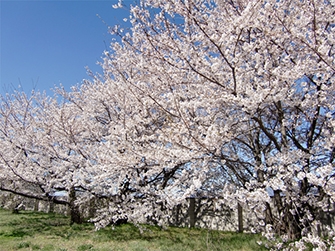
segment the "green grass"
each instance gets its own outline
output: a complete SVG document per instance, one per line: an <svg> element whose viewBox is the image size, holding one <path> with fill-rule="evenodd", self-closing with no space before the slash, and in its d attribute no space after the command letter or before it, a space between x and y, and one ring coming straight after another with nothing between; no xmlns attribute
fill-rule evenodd
<svg viewBox="0 0 335 251"><path fill-rule="evenodd" d="M0 209L0 251L8 251L15 250L24 251L32 250L47 251L98 251L127 250L141 251L150 250L160 251L179 250L183 251L220 250L267 250L263 247L258 245L256 242L261 239L261 235L249 234L242 234L231 232L226 232L194 228L190 229L169 227L167 230L163 230L159 227L153 226L146 226L147 230L140 234L139 229L131 224L125 224L117 227L113 230L109 227L96 231L93 224L86 223L81 225L69 225L69 218L65 216L56 214L47 214L39 212L22 211L18 214L13 214L9 211Z"/></svg>

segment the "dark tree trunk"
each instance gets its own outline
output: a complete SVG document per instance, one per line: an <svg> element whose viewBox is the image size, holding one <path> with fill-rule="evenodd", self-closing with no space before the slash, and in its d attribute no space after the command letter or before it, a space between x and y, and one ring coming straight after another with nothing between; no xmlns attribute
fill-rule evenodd
<svg viewBox="0 0 335 251"><path fill-rule="evenodd" d="M301 229L298 223L300 218L295 215L291 215L293 214L289 213L287 221L288 223L288 234L290 239L292 240L296 240L301 238Z"/></svg>
<svg viewBox="0 0 335 251"><path fill-rule="evenodd" d="M75 223L77 224L81 224L83 222L81 217L80 212L78 205L75 204L76 195L75 188L73 187L71 187L69 193L69 201L70 219L70 223L71 225Z"/></svg>
<svg viewBox="0 0 335 251"><path fill-rule="evenodd" d="M265 216L265 223L268 224L272 224L273 226L274 222L274 219L272 213L271 207L269 203L267 202L264 204L266 205Z"/></svg>
<svg viewBox="0 0 335 251"><path fill-rule="evenodd" d="M274 193L274 203L276 208L278 212L279 220L275 227L275 232L276 230L277 234L282 234L287 233L290 240L296 240L301 238L301 232L302 230L300 225L300 217L302 217L302 212L296 212L295 216L291 211L295 211L297 209L293 207L293 203L287 203L284 207L283 204L283 197L281 194L281 190L275 190Z"/></svg>

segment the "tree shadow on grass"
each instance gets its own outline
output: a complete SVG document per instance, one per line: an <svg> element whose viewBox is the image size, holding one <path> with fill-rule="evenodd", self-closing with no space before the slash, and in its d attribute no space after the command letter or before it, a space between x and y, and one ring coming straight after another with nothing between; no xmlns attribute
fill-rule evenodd
<svg viewBox="0 0 335 251"><path fill-rule="evenodd" d="M0 217L6 220L0 221L0 228L4 227L5 230L2 235L8 237L17 237L32 236L35 234L43 232L50 232L56 227L69 226L69 219L62 215L52 214L48 214L41 212L24 211L20 211L19 214L11 214L7 211L1 210L1 214Z"/></svg>
<svg viewBox="0 0 335 251"><path fill-rule="evenodd" d="M187 244L190 237L189 233L190 229L186 228L169 228L165 230L158 226L142 225L141 224L140 228L130 223L129 223L114 227L114 230L110 227L105 228L100 230L95 233L94 240L99 242L110 241L127 242L132 241L154 241L160 243L162 245ZM193 234L201 236L201 229L196 229Z"/></svg>
<svg viewBox="0 0 335 251"><path fill-rule="evenodd" d="M18 237L31 236L32 234L28 231L24 231L20 229L16 229L14 230L13 230L9 232L4 234L5 237Z"/></svg>

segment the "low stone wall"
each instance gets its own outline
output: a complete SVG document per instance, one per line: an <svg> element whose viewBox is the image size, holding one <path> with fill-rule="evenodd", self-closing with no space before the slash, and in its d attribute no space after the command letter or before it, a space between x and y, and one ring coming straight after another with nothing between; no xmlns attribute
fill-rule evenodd
<svg viewBox="0 0 335 251"><path fill-rule="evenodd" d="M17 195L14 195L8 192L0 192L0 207L10 210L14 210L16 208L20 210L37 211L48 213L52 213L52 212L66 215L67 213L67 206L52 203L52 201L42 201L34 199L32 199Z"/></svg>
<svg viewBox="0 0 335 251"><path fill-rule="evenodd" d="M250 232L254 225L256 219L249 210L242 208L234 210L225 205L217 205L214 199L207 198L189 198L184 203L177 206L172 210L169 214L168 224L172 226L181 227L196 227L224 231L243 231Z"/></svg>
<svg viewBox="0 0 335 251"><path fill-rule="evenodd" d="M195 227L229 231L236 231L239 229L238 218L238 214L237 210L234 211L223 205L218 208L215 208L215 204L213 200L205 198L190 198L183 203L177 206L173 210L165 212L169 215L167 222L165 222L167 225L179 227ZM17 207L21 210L41 211L42 212L49 213L53 212L61 214L68 215L68 209L66 205L61 205L46 201L40 201L31 199L5 192L0 192L0 207L12 210ZM89 218L94 216L94 208L92 211L92 207L96 208L99 203L95 201L92 205L83 206L80 210L83 218ZM246 217L243 217L243 225L245 231L249 231L252 226L250 216Z"/></svg>

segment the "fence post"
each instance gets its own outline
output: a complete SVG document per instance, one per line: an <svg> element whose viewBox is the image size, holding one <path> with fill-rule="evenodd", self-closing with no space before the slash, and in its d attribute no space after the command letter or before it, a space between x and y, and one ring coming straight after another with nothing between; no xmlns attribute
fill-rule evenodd
<svg viewBox="0 0 335 251"><path fill-rule="evenodd" d="M179 224L179 215L181 211L180 208L181 208L181 204L178 204L175 208L175 213L176 211L175 216L175 220L176 224Z"/></svg>
<svg viewBox="0 0 335 251"><path fill-rule="evenodd" d="M54 205L55 207L53 200L51 200L53 199L49 200L49 204L48 207L49 205L48 209L48 213L54 213Z"/></svg>
<svg viewBox="0 0 335 251"><path fill-rule="evenodd" d="M238 231L239 233L243 233L243 209L241 205L240 204L239 202L238 204Z"/></svg>
<svg viewBox="0 0 335 251"><path fill-rule="evenodd" d="M189 213L190 223L190 227L194 227L195 225L195 198L189 198L190 202L189 207Z"/></svg>

